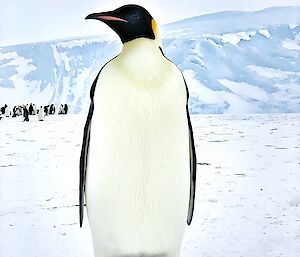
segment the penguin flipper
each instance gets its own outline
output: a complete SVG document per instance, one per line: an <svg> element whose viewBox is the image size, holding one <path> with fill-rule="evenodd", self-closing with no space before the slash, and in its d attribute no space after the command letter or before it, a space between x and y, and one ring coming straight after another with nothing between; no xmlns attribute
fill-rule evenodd
<svg viewBox="0 0 300 257"><path fill-rule="evenodd" d="M187 220L187 224L190 225L192 221L193 216L195 199L196 183L196 173L197 163L195 147L194 141L193 130L190 118L188 107L188 101L186 107L189 132L189 151L190 171L190 191L189 204ZM186 87L187 93L187 97L189 96L188 93L188 89L185 81L184 80Z"/></svg>
<svg viewBox="0 0 300 257"><path fill-rule="evenodd" d="M84 195L85 191L86 173L87 167L88 153L90 138L90 132L91 124L94 108L94 104L93 100L96 87L98 79L100 73L103 68L102 68L96 77L91 87L90 94L91 103L90 106L87 118L84 129L82 146L80 160L80 173L79 194L79 211L80 223L80 227L82 227L84 212Z"/></svg>
<svg viewBox="0 0 300 257"><path fill-rule="evenodd" d="M189 130L189 151L190 171L190 190L189 203L187 219L187 224L190 225L192 221L194 209L195 196L196 184L196 173L197 163L194 139L192 126L189 114L188 104L189 94L188 88L184 77L182 72L181 72L183 80L185 84L187 96L186 108L187 118ZM161 47L159 47L160 50L162 54L167 60L171 62L164 54L164 53Z"/></svg>
<svg viewBox="0 0 300 257"><path fill-rule="evenodd" d="M89 145L90 137L90 133L91 123L94 107L94 106L93 102L91 102L88 115L87 118L84 129L83 141L82 146L80 160L80 173L79 194L79 209L80 223L80 227L82 227L84 211L84 202L85 184L86 176L87 162Z"/></svg>

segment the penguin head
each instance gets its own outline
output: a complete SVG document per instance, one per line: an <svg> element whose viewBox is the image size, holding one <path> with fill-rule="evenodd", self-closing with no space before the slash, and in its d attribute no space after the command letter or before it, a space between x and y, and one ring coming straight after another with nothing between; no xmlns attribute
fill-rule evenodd
<svg viewBox="0 0 300 257"><path fill-rule="evenodd" d="M125 5L112 11L105 12L99 13L93 13L88 15L85 19L94 19L102 21L106 24L118 34L122 42L125 43L138 38L146 38L154 40L159 40L158 28L156 22L148 11L144 8L138 5L134 5Z"/></svg>

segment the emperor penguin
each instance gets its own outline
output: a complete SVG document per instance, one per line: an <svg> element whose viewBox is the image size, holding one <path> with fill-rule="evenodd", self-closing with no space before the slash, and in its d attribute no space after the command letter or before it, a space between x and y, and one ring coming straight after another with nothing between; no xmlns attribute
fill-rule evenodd
<svg viewBox="0 0 300 257"><path fill-rule="evenodd" d="M126 5L112 11L90 14L85 18L102 21L117 33L123 44L122 52L103 66L92 84L90 93L91 101L84 129L80 161L80 226L82 226L84 205L86 204L93 242L95 257L179 257L185 226L191 223L194 209L196 174L196 158L192 126L188 110L188 90L182 73L173 63L164 56L160 43L157 24L148 11L139 5Z"/></svg>
<svg viewBox="0 0 300 257"><path fill-rule="evenodd" d="M5 117L10 117L11 116L11 112L9 107L7 105L5 108Z"/></svg>
<svg viewBox="0 0 300 257"><path fill-rule="evenodd" d="M38 117L39 121L44 121L45 115L44 109L43 106L40 106L39 112L38 113Z"/></svg>

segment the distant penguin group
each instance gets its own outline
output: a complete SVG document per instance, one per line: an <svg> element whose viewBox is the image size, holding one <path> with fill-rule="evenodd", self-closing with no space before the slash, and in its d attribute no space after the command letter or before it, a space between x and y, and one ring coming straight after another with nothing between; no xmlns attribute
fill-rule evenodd
<svg viewBox="0 0 300 257"><path fill-rule="evenodd" d="M22 121L28 122L31 115L38 115L38 120L43 121L47 115L54 115L56 111L55 105L54 104L42 106L41 105L39 109L38 110L35 104L31 103L30 104L15 106L13 107L12 112L10 108L7 104L6 104L0 108L0 119L2 119L2 117L6 117L6 118L10 117L15 118L19 116L23 116L24 120ZM68 105L66 104L62 104L60 108L59 114L67 114L68 112Z"/></svg>
<svg viewBox="0 0 300 257"><path fill-rule="evenodd" d="M66 104L61 104L59 108L59 110L58 114L67 114L68 112L68 105Z"/></svg>
<svg viewBox="0 0 300 257"><path fill-rule="evenodd" d="M53 105L55 104L51 104L50 106L49 113L50 115L54 115L56 110L55 106Z"/></svg>
<svg viewBox="0 0 300 257"><path fill-rule="evenodd" d="M35 105L36 104L32 104L32 102L29 106L28 111L30 116L31 115L36 115L37 113L37 109Z"/></svg>
<svg viewBox="0 0 300 257"><path fill-rule="evenodd" d="M14 118L15 117L23 115L22 114L22 106L14 106L13 109L13 113L12 117Z"/></svg>

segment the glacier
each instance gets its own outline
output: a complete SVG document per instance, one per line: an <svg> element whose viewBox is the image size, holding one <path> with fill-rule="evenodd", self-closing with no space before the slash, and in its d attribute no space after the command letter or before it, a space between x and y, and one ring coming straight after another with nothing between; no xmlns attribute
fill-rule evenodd
<svg viewBox="0 0 300 257"><path fill-rule="evenodd" d="M247 12L235 11L210 14L187 19L161 26L162 42L165 55L183 71L190 93L189 109L192 114L206 114L271 113L281 113L300 112L300 7L274 7L254 12ZM9 46L0 47L0 104L18 105L32 102L38 105L45 105L53 103L57 106L63 103L67 103L71 113L86 113L89 103L89 92L92 82L103 65L121 51L121 41L108 39L103 35L81 38L73 38Z"/></svg>

